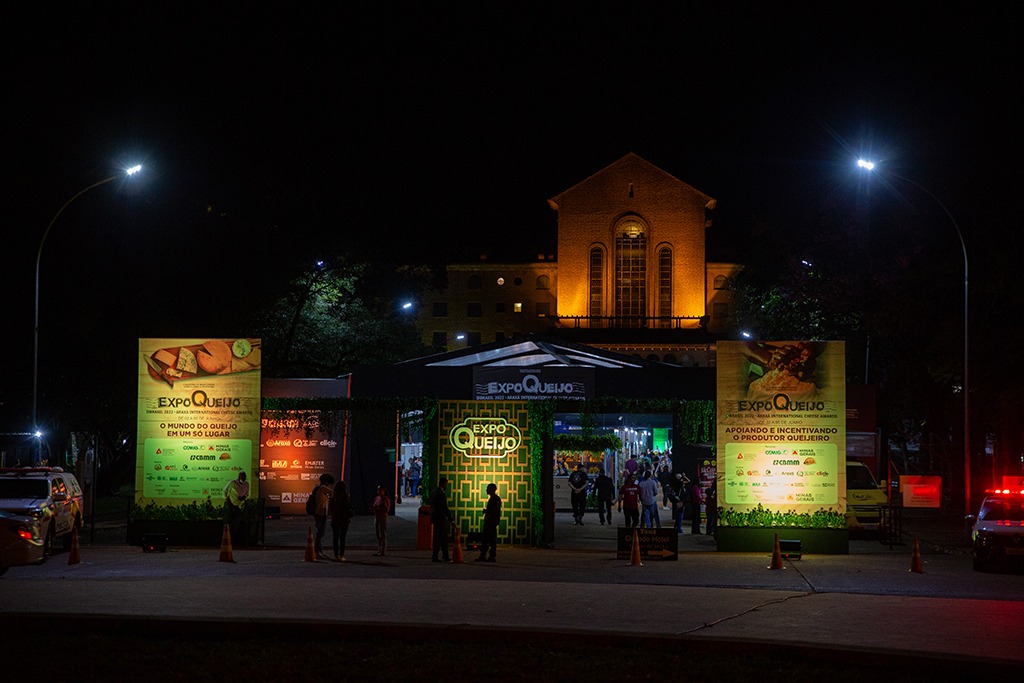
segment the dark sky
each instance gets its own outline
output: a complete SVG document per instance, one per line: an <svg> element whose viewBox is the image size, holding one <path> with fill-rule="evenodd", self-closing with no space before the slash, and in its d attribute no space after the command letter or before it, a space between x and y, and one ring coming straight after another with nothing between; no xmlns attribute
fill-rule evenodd
<svg viewBox="0 0 1024 683"><path fill-rule="evenodd" d="M377 8L233 11L196 6L184 10L125 4L116 8L3 12L9 38L4 44L6 158L4 291L5 357L16 359L1 374L4 423L23 409L32 353L35 258L45 226L68 198L129 162L141 161L147 170L130 187L102 186L77 199L55 224L42 253L41 337L75 346L131 348L138 336L239 336L236 319L285 270L320 253L351 247L410 260L480 253L526 255L553 250L556 217L545 201L631 151L720 201L715 233L726 257L743 259L751 224L770 216L792 217L791 231L814 229L802 213L832 195L858 189L851 161L865 149L890 162L942 199L958 217L973 249L991 242L1000 222L978 217L1020 191L1021 83L1015 72L1021 9L989 9L982 17L967 3L894 8L894 3L772 3L753 11L744 3L367 3Z"/></svg>

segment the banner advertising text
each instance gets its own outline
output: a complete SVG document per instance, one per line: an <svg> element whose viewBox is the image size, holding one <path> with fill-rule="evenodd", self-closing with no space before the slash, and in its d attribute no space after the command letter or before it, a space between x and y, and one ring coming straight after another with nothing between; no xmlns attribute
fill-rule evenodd
<svg viewBox="0 0 1024 683"><path fill-rule="evenodd" d="M259 453L261 344L259 339L140 339L138 363L138 432L136 466L136 504L151 503L176 505L210 498L215 505L222 504L224 487L242 471L246 472L251 486L250 499L258 498L258 479L254 476Z"/></svg>
<svg viewBox="0 0 1024 683"><path fill-rule="evenodd" d="M845 370L844 342L724 342L717 344L717 426L720 527L796 526L810 528L845 528L846 487Z"/></svg>

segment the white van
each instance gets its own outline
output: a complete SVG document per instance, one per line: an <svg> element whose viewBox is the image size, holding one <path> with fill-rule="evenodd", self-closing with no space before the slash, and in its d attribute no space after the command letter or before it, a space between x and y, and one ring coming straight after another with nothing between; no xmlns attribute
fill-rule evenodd
<svg viewBox="0 0 1024 683"><path fill-rule="evenodd" d="M853 460L846 460L847 482L847 506L846 511L847 527L852 530L878 531L881 520L881 508L888 504L884 484L877 483L871 471L864 463Z"/></svg>

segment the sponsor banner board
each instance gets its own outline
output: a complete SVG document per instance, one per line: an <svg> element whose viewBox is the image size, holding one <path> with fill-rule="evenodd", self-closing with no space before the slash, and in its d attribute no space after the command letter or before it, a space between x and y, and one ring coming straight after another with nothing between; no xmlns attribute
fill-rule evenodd
<svg viewBox="0 0 1024 683"><path fill-rule="evenodd" d="M210 498L214 505L222 504L224 487L242 471L247 473L250 484L250 499L259 496L255 473L259 452L261 343L259 339L140 339L138 362L138 433L136 467L136 504L151 503L176 505Z"/></svg>
<svg viewBox="0 0 1024 683"><path fill-rule="evenodd" d="M751 342L723 341L717 346L717 473L721 526L805 526L809 528L845 528L846 484L846 425L845 346L843 342Z"/></svg>

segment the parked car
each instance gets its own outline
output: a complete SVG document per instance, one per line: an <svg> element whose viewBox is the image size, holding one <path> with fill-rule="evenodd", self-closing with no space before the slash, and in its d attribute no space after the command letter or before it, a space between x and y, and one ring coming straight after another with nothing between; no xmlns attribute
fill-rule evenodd
<svg viewBox="0 0 1024 683"><path fill-rule="evenodd" d="M1014 563L1024 567L1024 491L1019 490L1001 489L986 492L977 516L968 516L968 521L972 524L971 537L973 564L974 570L983 571L995 565L1007 566Z"/></svg>
<svg viewBox="0 0 1024 683"><path fill-rule="evenodd" d="M15 515L0 510L0 575L4 574L9 567L36 563L42 561L44 554L44 538L38 522L35 518Z"/></svg>
<svg viewBox="0 0 1024 683"><path fill-rule="evenodd" d="M66 547L70 545L72 531L82 527L83 493L78 481L72 474L55 467L51 468L0 468L0 510L18 516L27 517L35 520L43 537L43 560L51 555L54 542L59 538L63 539Z"/></svg>
<svg viewBox="0 0 1024 683"><path fill-rule="evenodd" d="M887 505L887 498L884 484L877 483L871 471L864 463L853 460L846 460L847 484L847 504L846 513L847 525L850 530L878 532L881 520L881 509Z"/></svg>

